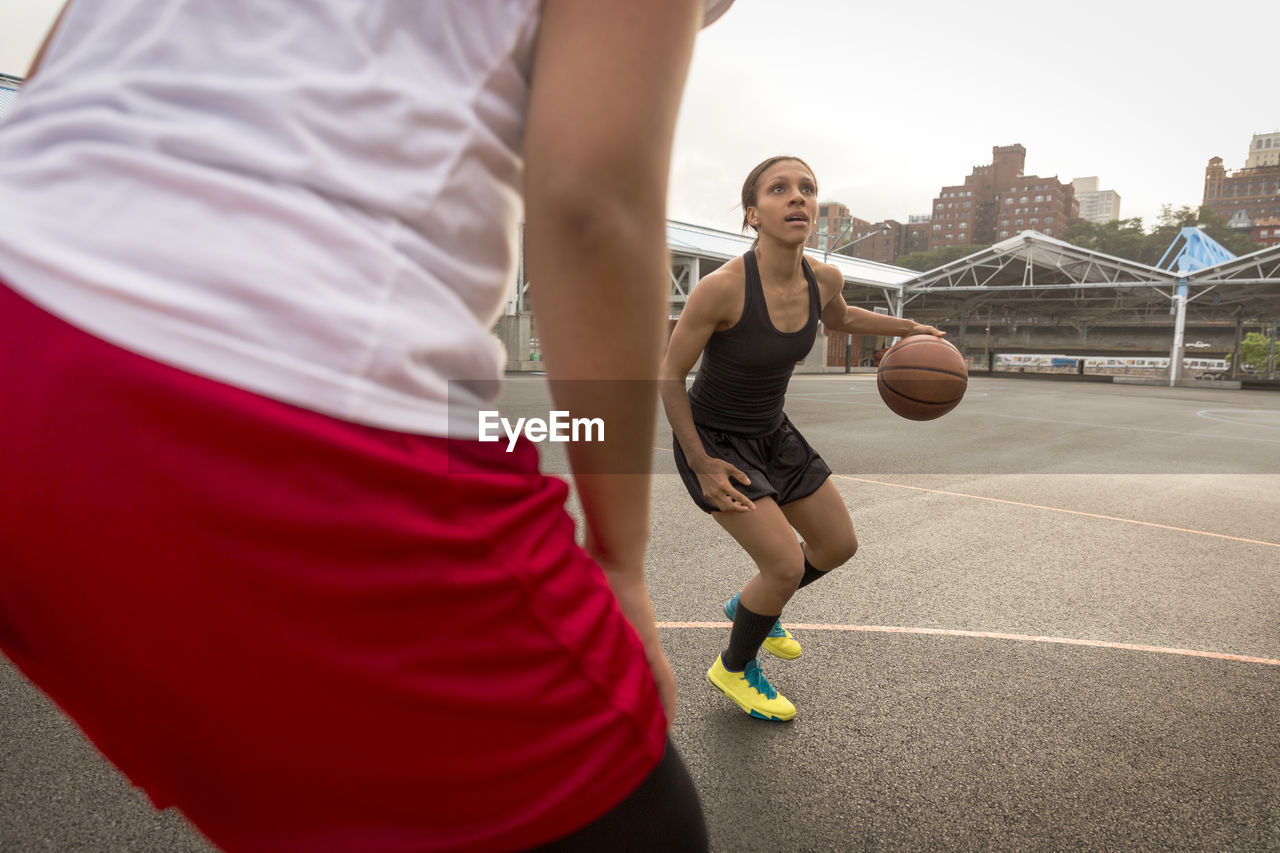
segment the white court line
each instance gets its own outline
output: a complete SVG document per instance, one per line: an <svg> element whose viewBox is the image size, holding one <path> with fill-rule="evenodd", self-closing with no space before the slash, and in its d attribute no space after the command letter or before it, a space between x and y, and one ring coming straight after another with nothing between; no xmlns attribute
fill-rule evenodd
<svg viewBox="0 0 1280 853"><path fill-rule="evenodd" d="M1034 509L1131 524L1223 539L1245 543L1280 548L1280 543L1233 536L1229 535L1095 513L957 492L868 479L832 473L832 478L883 486L918 491L952 497L958 497ZM655 450L674 452L669 448L655 446Z"/></svg>
<svg viewBox="0 0 1280 853"><path fill-rule="evenodd" d="M1265 429L1280 429L1280 410L1250 409L1207 409L1196 412L1197 416L1210 420L1237 426L1259 427ZM1229 417L1215 416L1223 414L1232 415L1251 415L1258 414L1267 415L1277 418L1277 423L1254 423L1247 420L1233 420Z"/></svg>
<svg viewBox="0 0 1280 853"><path fill-rule="evenodd" d="M1081 426L1096 429L1152 433L1170 435L1196 439L1205 438L1236 440L1264 443L1280 443L1280 439L1263 438L1237 435L1193 432L1153 428L1133 427L1058 419L1023 416L985 411L975 412L967 410L956 410L961 414L974 414L983 417L993 417L1047 423ZM859 406L881 406L879 404L832 398L828 391L824 394L788 395L807 400L838 403ZM1210 418L1197 411L1197 415L1221 422L1244 426L1261 426L1265 428L1274 428L1269 425L1253 424L1245 424ZM857 391L858 395L866 395L871 392ZM1270 411L1268 410L1241 410L1245 411Z"/></svg>
<svg viewBox="0 0 1280 853"><path fill-rule="evenodd" d="M845 625L789 623L789 627L799 630L819 630L845 632L867 632L996 639L1138 651L1276 666L1280 666L1278 659L1158 646L1074 638L992 632L896 626ZM1280 543L1270 542L1094 513L936 489L873 480L845 475L831 474L834 478L955 497L977 500L1119 522L1278 548ZM730 622L657 622L657 628L731 628ZM670 452L668 448L656 448Z"/></svg>
<svg viewBox="0 0 1280 853"><path fill-rule="evenodd" d="M798 630L848 632L889 633L1004 640L1080 646L1119 650L1126 650L1276 666L1280 666L1280 660L1269 658L1160 646L1062 637L965 630L891 626L788 623L789 628ZM732 627L730 622L657 622L656 627L660 629L726 629Z"/></svg>
<svg viewBox="0 0 1280 853"><path fill-rule="evenodd" d="M1041 510L1125 523L1246 543L1280 548L1280 543L1259 540L1132 519L1101 514L976 495L874 480L832 473L830 477L864 483L913 490L953 497L957 497Z"/></svg>

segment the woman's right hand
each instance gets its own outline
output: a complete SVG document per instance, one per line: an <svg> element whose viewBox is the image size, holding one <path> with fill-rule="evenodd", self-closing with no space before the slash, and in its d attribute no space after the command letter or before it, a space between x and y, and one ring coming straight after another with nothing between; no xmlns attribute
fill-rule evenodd
<svg viewBox="0 0 1280 853"><path fill-rule="evenodd" d="M707 459L694 468L703 496L721 511L732 512L746 512L755 509L754 503L735 488L733 484L734 480L746 485L750 483L750 478L735 466L724 460L708 456Z"/></svg>

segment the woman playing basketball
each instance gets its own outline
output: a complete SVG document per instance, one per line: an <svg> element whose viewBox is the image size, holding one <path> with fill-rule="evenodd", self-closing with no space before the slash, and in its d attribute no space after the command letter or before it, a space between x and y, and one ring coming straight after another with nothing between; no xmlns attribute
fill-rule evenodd
<svg viewBox="0 0 1280 853"><path fill-rule="evenodd" d="M831 470L794 427L782 409L792 369L813 347L819 319L830 332L880 335L945 334L935 328L849 306L841 296L843 277L835 266L806 260L803 250L817 212L817 182L809 166L797 157L781 156L766 160L752 170L742 187L743 225L758 232L752 249L702 279L694 289L671 336L661 371L661 398L674 433L676 465L693 500L733 536L756 564L757 574L724 607L733 624L729 644L707 673L710 682L755 718L790 720L796 707L770 685L756 660L760 647L785 660L799 657L802 647L778 621L792 593L852 558L858 545L849 512L829 477ZM700 354L703 362L692 387L686 393L685 378Z"/></svg>

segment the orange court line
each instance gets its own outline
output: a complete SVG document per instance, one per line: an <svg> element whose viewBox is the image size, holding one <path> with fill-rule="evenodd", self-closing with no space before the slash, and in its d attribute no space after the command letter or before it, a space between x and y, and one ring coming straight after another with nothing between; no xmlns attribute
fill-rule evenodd
<svg viewBox="0 0 1280 853"><path fill-rule="evenodd" d="M966 498L1023 507L1145 526L1174 531L1225 539L1245 543L1280 548L1280 543L1252 539L1125 518L1062 508L1027 503L1003 499L867 479L847 475L831 474L832 477L864 483L907 489L942 495Z"/></svg>
<svg viewBox="0 0 1280 853"><path fill-rule="evenodd" d="M892 633L1007 640L1082 646L1110 649L1138 651L1276 666L1280 666L1280 659L1276 659L1198 650L1074 638L949 629L892 626L814 624L788 624L789 629L818 631L863 632ZM656 622L656 628L709 628L726 629L732 627L730 622Z"/></svg>

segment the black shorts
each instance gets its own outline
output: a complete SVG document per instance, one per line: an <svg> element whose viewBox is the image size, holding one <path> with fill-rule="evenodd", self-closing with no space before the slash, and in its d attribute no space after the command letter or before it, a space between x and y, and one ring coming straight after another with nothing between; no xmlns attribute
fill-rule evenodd
<svg viewBox="0 0 1280 853"><path fill-rule="evenodd" d="M830 468L784 415L782 423L774 432L764 437L751 438L695 424L706 454L730 462L750 478L750 486L731 479L733 487L752 501L771 496L780 506L813 494L831 475ZM696 476L689 467L678 440L673 440L676 467L689 493L701 510L711 513L719 510L704 497Z"/></svg>

